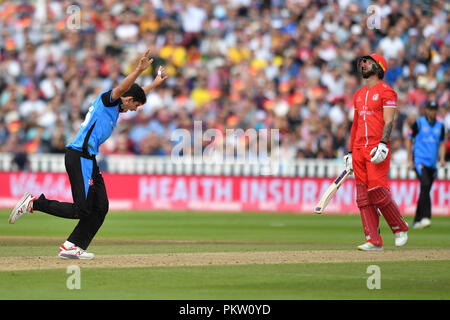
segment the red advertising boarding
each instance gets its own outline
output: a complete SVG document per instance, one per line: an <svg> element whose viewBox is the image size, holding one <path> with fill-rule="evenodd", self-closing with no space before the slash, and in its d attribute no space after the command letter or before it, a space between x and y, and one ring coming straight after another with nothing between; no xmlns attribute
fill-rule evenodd
<svg viewBox="0 0 450 320"><path fill-rule="evenodd" d="M317 201L333 180L328 178L251 177L217 176L154 175L103 174L110 202L110 210L181 210L204 211L230 211L234 212L249 211L312 213ZM26 190L37 196L43 193L50 199L71 202L72 198L69 182L66 173L0 172L0 208L12 208ZM409 180L391 179L390 185L393 196L402 213L406 215L414 215L420 188L419 180ZM353 179L347 179L325 210L326 214L359 213L355 201L355 187ZM434 215L450 216L450 180L438 180L433 183L432 196L432 211Z"/></svg>

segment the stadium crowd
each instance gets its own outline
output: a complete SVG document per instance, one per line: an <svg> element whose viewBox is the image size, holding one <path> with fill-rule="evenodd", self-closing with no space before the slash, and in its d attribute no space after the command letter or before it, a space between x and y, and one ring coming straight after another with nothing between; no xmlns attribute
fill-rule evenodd
<svg viewBox="0 0 450 320"><path fill-rule="evenodd" d="M331 0L210 0L80 0L76 2L64 0L3 1L0 8L0 152L31 153L61 153L77 132L92 101L101 92L111 89L130 72L146 47L150 47L155 58L153 65L139 80L140 85L151 83L158 65L164 65L170 77L163 86L148 95L146 103L139 112L123 114L113 135L100 150L104 154L170 155L173 144L171 134L177 127L192 130L195 121L202 121L203 129L214 128L224 131L231 128L280 129L280 154L284 159L305 158L341 158L346 152L352 118L352 95L362 84L356 69L357 58L374 52L381 53L388 60L389 68L384 80L398 92L398 121L392 140L393 162L407 163L405 145L410 123L423 112L426 102L433 99L440 105L438 118L445 123L447 160L450 161L450 135L449 82L450 34L449 3L445 1ZM367 11L371 4L377 5L377 11Z"/></svg>

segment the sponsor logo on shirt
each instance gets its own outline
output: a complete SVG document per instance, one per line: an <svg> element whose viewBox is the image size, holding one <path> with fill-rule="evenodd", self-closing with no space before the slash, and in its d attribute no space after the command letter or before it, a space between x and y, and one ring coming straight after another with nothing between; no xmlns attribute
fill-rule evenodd
<svg viewBox="0 0 450 320"><path fill-rule="evenodd" d="M359 111L359 115L371 115L375 112L372 111L369 111L368 108L368 106L363 106L361 111Z"/></svg>

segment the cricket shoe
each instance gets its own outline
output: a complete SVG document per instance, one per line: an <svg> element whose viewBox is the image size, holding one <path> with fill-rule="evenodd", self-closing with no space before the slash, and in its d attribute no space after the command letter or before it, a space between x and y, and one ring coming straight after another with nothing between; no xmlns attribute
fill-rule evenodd
<svg viewBox="0 0 450 320"><path fill-rule="evenodd" d="M383 247L381 246L376 246L373 244L369 242L364 243L364 244L357 247L359 249L357 250L366 251L382 251L383 249Z"/></svg>
<svg viewBox="0 0 450 320"><path fill-rule="evenodd" d="M420 222L422 228L425 228L431 226L431 220L428 218L423 218Z"/></svg>
<svg viewBox="0 0 450 320"><path fill-rule="evenodd" d="M408 239L407 232L399 232L395 233L395 246L397 246L397 247L405 245Z"/></svg>
<svg viewBox="0 0 450 320"><path fill-rule="evenodd" d="M421 221L417 221L413 223L412 228L413 229L423 229L423 227L421 223Z"/></svg>
<svg viewBox="0 0 450 320"><path fill-rule="evenodd" d="M92 253L89 253L84 250L81 248L73 244L69 245L66 243L62 245L61 244L58 255L60 258L67 259L71 259L88 260L92 259L96 256Z"/></svg>
<svg viewBox="0 0 450 320"><path fill-rule="evenodd" d="M26 192L20 200L12 211L9 218L9 222L10 224L14 224L19 218L26 214L33 213L33 202L36 198L32 195L30 193Z"/></svg>

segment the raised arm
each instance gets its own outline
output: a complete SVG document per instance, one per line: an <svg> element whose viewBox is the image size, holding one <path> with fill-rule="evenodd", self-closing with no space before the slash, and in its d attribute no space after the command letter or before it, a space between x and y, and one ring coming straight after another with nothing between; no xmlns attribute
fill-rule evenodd
<svg viewBox="0 0 450 320"><path fill-rule="evenodd" d="M152 83L148 85L143 87L143 89L146 95L152 90L157 87L161 85L168 77L168 76L164 67L160 66L158 69L158 71L157 75Z"/></svg>
<svg viewBox="0 0 450 320"><path fill-rule="evenodd" d="M132 85L143 71L149 67L153 61L153 59L150 59L150 49L147 49L143 56L141 58L138 65L135 70L128 75L117 87L113 89L111 96L111 100L115 100L122 96Z"/></svg>

